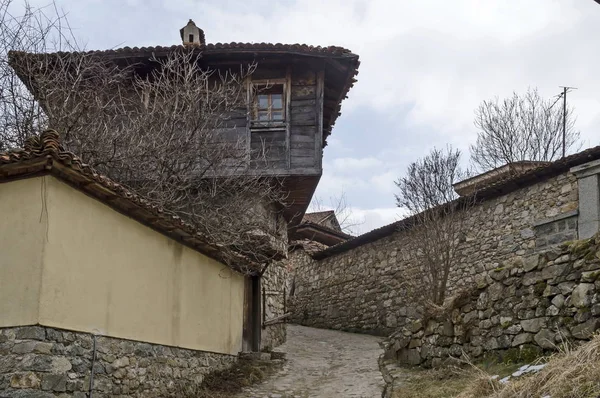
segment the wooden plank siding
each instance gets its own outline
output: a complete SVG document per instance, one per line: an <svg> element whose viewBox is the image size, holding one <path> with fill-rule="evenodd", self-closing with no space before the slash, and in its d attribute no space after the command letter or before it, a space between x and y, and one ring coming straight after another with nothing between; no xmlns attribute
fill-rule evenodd
<svg viewBox="0 0 600 398"><path fill-rule="evenodd" d="M249 166L253 170L268 175L321 175L323 99L324 95L323 69L314 65L309 68L306 64L298 63L289 66L256 71L252 78L253 81L269 81L284 82L285 114L285 122L275 126L264 125L257 128L253 125L251 108L234 112L220 124L216 134L218 142L236 142L247 146ZM239 157L236 165L239 169Z"/></svg>
<svg viewBox="0 0 600 398"><path fill-rule="evenodd" d="M291 168L296 169L300 168L305 169L317 169L318 162L316 158L314 149L317 132L318 104L317 75L314 70L308 70L300 65L292 71L291 104L290 120L291 128L291 139L290 146Z"/></svg>

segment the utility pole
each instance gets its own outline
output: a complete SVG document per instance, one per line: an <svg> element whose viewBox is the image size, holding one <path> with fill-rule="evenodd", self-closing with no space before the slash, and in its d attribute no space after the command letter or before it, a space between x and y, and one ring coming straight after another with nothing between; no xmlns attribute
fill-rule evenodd
<svg viewBox="0 0 600 398"><path fill-rule="evenodd" d="M562 97L563 101L563 115L562 148L562 157L564 158L566 155L566 141L567 109L567 93L571 90L578 88L565 86L560 86L564 91L558 95L557 94L557 99L554 103L550 108Z"/></svg>
<svg viewBox="0 0 600 398"><path fill-rule="evenodd" d="M566 120L567 104L566 99L567 101L567 94L568 90L567 87L563 87L563 122L562 149L562 157L564 158L566 154Z"/></svg>

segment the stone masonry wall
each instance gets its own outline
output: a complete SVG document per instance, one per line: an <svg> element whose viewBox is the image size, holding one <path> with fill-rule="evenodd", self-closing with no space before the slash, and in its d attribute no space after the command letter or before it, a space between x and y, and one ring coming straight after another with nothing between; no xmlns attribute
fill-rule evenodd
<svg viewBox="0 0 600 398"><path fill-rule="evenodd" d="M264 298L263 319L267 321L283 316L285 312L285 299L284 297L287 278L287 271L284 262L273 262L267 269L263 275L261 283L264 294ZM287 331L285 320L263 327L261 337L261 349L272 349L282 344L286 341Z"/></svg>
<svg viewBox="0 0 600 398"><path fill-rule="evenodd" d="M476 288L442 310L425 318L412 321L390 337L384 345L388 357L396 359L405 364L435 366L449 356L460 357L464 353L471 358L493 353L509 360L529 360L545 350L555 350L563 341L589 339L600 326L600 236L579 241L543 253L530 256L522 263L515 263L511 266L495 269L479 280Z"/></svg>
<svg viewBox="0 0 600 398"><path fill-rule="evenodd" d="M389 236L342 253L317 261L306 257L296 269L296 293L289 305L293 314L292 321L311 326L388 335L406 323L406 319L415 315L411 300L406 295L403 284L408 278L419 277L418 272L412 261L412 254L405 250L406 242L410 237L409 232L395 232ZM494 199L490 199L470 210L467 222L469 226L465 240L460 247L460 264L452 270L448 284L450 294L474 283L478 275L483 275L495 269L523 262L525 257L563 241L576 238L578 197L577 180L571 173L565 173Z"/></svg>
<svg viewBox="0 0 600 398"><path fill-rule="evenodd" d="M39 326L0 328L0 398L31 397L37 398L68 397L84 398L88 395L94 348L93 335ZM201 383L205 375L211 371L230 367L237 358L233 356L99 336L96 339L96 359L94 364L93 397L159 397L182 396L185 388L193 388Z"/></svg>

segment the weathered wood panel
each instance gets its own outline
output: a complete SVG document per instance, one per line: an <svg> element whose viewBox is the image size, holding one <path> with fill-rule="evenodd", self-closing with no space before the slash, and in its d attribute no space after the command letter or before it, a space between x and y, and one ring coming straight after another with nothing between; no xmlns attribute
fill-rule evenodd
<svg viewBox="0 0 600 398"><path fill-rule="evenodd" d="M292 85L291 92L291 97L292 101L297 100L307 100L316 99L316 86L298 86Z"/></svg>
<svg viewBox="0 0 600 398"><path fill-rule="evenodd" d="M314 146L310 148L292 148L291 151L291 156L294 157L299 157L314 158Z"/></svg>
<svg viewBox="0 0 600 398"><path fill-rule="evenodd" d="M314 137L317 131L317 130L316 126L313 126L309 125L307 126L299 126L294 128L294 135L297 136L309 136Z"/></svg>
<svg viewBox="0 0 600 398"><path fill-rule="evenodd" d="M299 65L294 68L292 77L290 121L291 125L290 154L291 161L290 164L291 168L313 168L317 163L314 155L315 139L318 130L317 121L318 117L317 110L317 73L311 69L307 69L305 65Z"/></svg>
<svg viewBox="0 0 600 398"><path fill-rule="evenodd" d="M265 163L265 167L270 167L275 163L279 168L279 162L285 162L287 168L287 157L286 131L280 130L282 131L271 131L251 132L251 157L255 165L262 161Z"/></svg>
<svg viewBox="0 0 600 398"><path fill-rule="evenodd" d="M291 142L293 146L296 146L301 147L297 144L305 144L309 145L313 143L314 143L314 134L309 134L303 135L297 134L291 136Z"/></svg>
<svg viewBox="0 0 600 398"><path fill-rule="evenodd" d="M314 157L297 157L292 156L291 161L292 168L297 167L311 167L315 166L315 161Z"/></svg>

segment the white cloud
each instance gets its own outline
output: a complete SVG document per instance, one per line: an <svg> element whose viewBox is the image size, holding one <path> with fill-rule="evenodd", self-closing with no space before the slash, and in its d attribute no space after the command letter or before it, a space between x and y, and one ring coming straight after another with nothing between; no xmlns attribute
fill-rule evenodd
<svg viewBox="0 0 600 398"><path fill-rule="evenodd" d="M474 139L473 111L482 100L524 90L529 86L538 87L543 96L550 97L558 93L560 84L579 87L568 97L578 116L577 127L581 130L585 145L597 145L600 126L600 81L597 77L597 66L600 62L598 39L600 35L600 7L593 0L456 0L451 2L438 0L293 0L284 1L250 0L201 1L197 0L146 0L143 7L135 6L137 0L101 0L90 1L57 0L70 14L71 24L79 35L90 41L91 48L106 48L122 43L129 46L176 44L179 39L179 28L192 18L204 29L208 41L281 42L345 46L361 56L359 80L344 102L342 121L352 115L363 114L388 126L379 130L373 129L357 132L355 126L337 124L329 141L323 175L317 194L326 197L347 193L347 199L368 219L364 226L377 226L390 220L393 212L393 180L400 175L407 163L423 155L434 145L441 146L448 142L465 150ZM361 136L362 141L349 141L351 133Z"/></svg>
<svg viewBox="0 0 600 398"><path fill-rule="evenodd" d="M343 157L341 158L337 158L332 161L333 167L335 171L347 173L351 173L357 171L364 171L366 170L380 168L384 166L381 161L373 157L359 158Z"/></svg>
<svg viewBox="0 0 600 398"><path fill-rule="evenodd" d="M395 207L391 207L389 208L374 208L370 209L354 208L349 208L349 212L352 216L351 219L357 224L352 227L353 233L357 235L365 233L382 226L390 224L403 218L405 214L402 209Z"/></svg>

